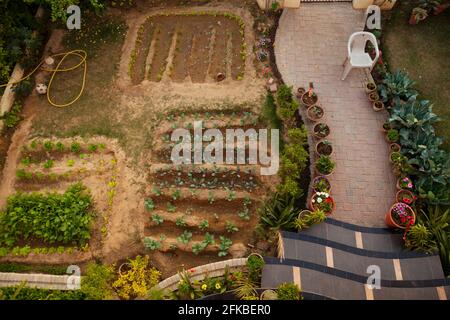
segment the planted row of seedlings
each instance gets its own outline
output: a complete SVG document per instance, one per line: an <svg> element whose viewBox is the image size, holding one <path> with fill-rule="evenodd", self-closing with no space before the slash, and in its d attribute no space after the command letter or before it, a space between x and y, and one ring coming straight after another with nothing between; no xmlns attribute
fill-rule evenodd
<svg viewBox="0 0 450 320"><path fill-rule="evenodd" d="M240 243L248 237L248 226L258 218L254 211L257 205L257 200L253 199L248 193L229 190L223 192L187 189L170 189L162 190L154 186L150 196L145 202L145 206L148 213L148 221L146 225L146 235L148 235L144 240L145 247L150 250L169 251L179 250L197 255L202 252L214 252L220 257L228 255L228 251L234 243Z"/></svg>
<svg viewBox="0 0 450 320"><path fill-rule="evenodd" d="M20 186L24 187L30 184L48 184L57 183L61 181L75 181L93 175L100 175L110 171L115 164L116 160L112 151L106 149L105 144L81 144L75 141L69 143L57 142L55 143L49 140L43 141L37 141L35 140L22 148L21 157L16 169L16 178Z"/></svg>
<svg viewBox="0 0 450 320"><path fill-rule="evenodd" d="M335 163L331 157L333 153L333 147L331 141L326 138L330 135L330 128L326 123L321 121L325 114L324 110L318 103L318 96L314 91L313 85L311 83L309 89L298 88L297 93L297 97L300 101L301 106L307 108L306 114L309 121L313 123L313 135L316 140L315 151L315 176L312 183L312 192L308 204L310 210L304 210L299 214L307 219L310 217L324 216L332 214L335 209L335 203L331 193L331 184L328 178L334 173Z"/></svg>
<svg viewBox="0 0 450 320"><path fill-rule="evenodd" d="M212 168L186 165L173 168L158 168L151 173L152 178L155 182L155 185L161 188L186 187L197 189L228 189L244 190L250 192L254 191L260 187L261 183L256 173L256 168L251 167L242 169L238 166L214 166Z"/></svg>
<svg viewBox="0 0 450 320"><path fill-rule="evenodd" d="M161 140L154 143L154 161L166 163L171 163L172 148L183 139L181 137L177 143L171 140L173 131L177 129L184 129L189 130L191 142L202 140L202 155L209 143L215 140L204 133L209 129L216 129L220 131L224 139L224 143L222 153L225 162L227 146L234 149L233 163L238 163L238 154L244 153L244 158L247 164L249 162L250 150L249 138L246 138L243 147L237 143L229 141L228 146L226 140L227 130L242 130L245 134L248 130L248 137L252 136L250 129L255 130L253 137L256 138L259 129L263 128L259 121L259 117L252 112L244 111L239 113L231 112L214 112L196 113L192 115L187 115L182 113L176 116L172 114L167 115L165 119L160 122L156 134L162 136ZM194 163L194 144L191 145L191 162ZM194 121L201 121L202 126L194 130ZM214 149L211 156L216 156Z"/></svg>
<svg viewBox="0 0 450 320"><path fill-rule="evenodd" d="M220 81L227 77L240 81L244 76L245 64L247 53L247 45L245 41L245 24L240 16L225 12L201 11L199 12L175 13L159 13L149 16L138 30L134 49L131 54L129 65L129 74L132 80L133 84L137 84L146 78L152 81L160 82L167 75L172 81L181 82L189 79L193 82L205 82L207 77Z"/></svg>

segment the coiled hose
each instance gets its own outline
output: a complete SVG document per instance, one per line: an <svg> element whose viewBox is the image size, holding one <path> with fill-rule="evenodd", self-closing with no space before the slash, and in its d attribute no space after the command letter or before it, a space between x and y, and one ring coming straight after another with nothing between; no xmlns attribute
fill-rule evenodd
<svg viewBox="0 0 450 320"><path fill-rule="evenodd" d="M50 69L44 68L40 69L47 72L52 72L52 74L48 84L47 91L47 99L50 104L55 107L61 108L69 106L76 102L81 96L84 90L85 86L87 70L87 55L86 51L82 50L75 50L67 52L60 53L49 56L53 58L62 57L55 69ZM58 104L52 101L50 93L52 84L55 76L58 72L66 72L74 70L80 67L82 64L84 67L82 85L79 93L74 99L67 103L62 104ZM60 68L61 64L71 55L79 56L80 62L74 66L65 69ZM16 81L11 83L1 84L0 87L5 87L11 84L17 84L33 75L45 62L43 59L31 72L22 78Z"/></svg>

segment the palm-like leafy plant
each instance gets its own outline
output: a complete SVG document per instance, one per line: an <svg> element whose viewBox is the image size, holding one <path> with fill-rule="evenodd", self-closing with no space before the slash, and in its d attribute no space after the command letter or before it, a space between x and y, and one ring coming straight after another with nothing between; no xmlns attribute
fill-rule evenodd
<svg viewBox="0 0 450 320"><path fill-rule="evenodd" d="M275 231L280 230L288 230L293 229L294 225L298 212L295 207L295 198L287 194L274 193L276 194L265 203L264 207L260 210L261 220L261 224L266 227L270 229Z"/></svg>
<svg viewBox="0 0 450 320"><path fill-rule="evenodd" d="M441 261L443 265L445 274L448 275L450 274L450 236L449 238L450 230L450 210L447 206L447 209L442 213L440 206L428 206L427 210L421 210L421 215L419 215L419 219L427 228L431 233L433 235L433 239L436 243L440 254Z"/></svg>

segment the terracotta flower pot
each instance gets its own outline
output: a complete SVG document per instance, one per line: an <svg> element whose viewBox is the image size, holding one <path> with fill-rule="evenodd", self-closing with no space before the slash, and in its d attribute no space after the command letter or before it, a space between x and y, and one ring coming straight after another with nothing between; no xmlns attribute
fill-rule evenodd
<svg viewBox="0 0 450 320"><path fill-rule="evenodd" d="M301 99L303 95L306 91L306 89L302 87L299 87L297 90L296 97L299 99Z"/></svg>
<svg viewBox="0 0 450 320"><path fill-rule="evenodd" d="M302 219L304 216L312 213L312 211L310 210L304 209L306 210L303 210L299 213L298 218L298 219Z"/></svg>
<svg viewBox="0 0 450 320"><path fill-rule="evenodd" d="M333 147L331 143L327 140L322 140L317 143L315 147L316 154L319 156L321 155L325 155L329 156L333 154Z"/></svg>
<svg viewBox="0 0 450 320"><path fill-rule="evenodd" d="M307 206L311 209L309 210L315 211L317 208L318 207L317 204L312 202L313 198L315 199L316 198L314 194L309 200L309 205ZM335 211L335 207L336 205L334 200L331 196L327 199L330 199L332 206L332 207L331 211L327 212L326 211L326 215L330 215Z"/></svg>
<svg viewBox="0 0 450 320"><path fill-rule="evenodd" d="M391 152L400 152L401 148L401 146L397 143L391 143L389 147Z"/></svg>
<svg viewBox="0 0 450 320"><path fill-rule="evenodd" d="M404 188L401 186L401 182L400 181L405 178L405 176L401 176L403 177L399 177L397 180L396 187L398 190L409 190L408 188Z"/></svg>
<svg viewBox="0 0 450 320"><path fill-rule="evenodd" d="M386 122L386 124L385 122L382 126L382 132L386 132L385 133L389 130L391 129L391 128L390 124Z"/></svg>
<svg viewBox="0 0 450 320"><path fill-rule="evenodd" d="M312 188L314 193L318 192L323 191L330 193L331 193L331 184L327 177L325 176L318 176L313 179ZM327 190L317 190L314 186L321 180L325 180L327 185L329 186Z"/></svg>
<svg viewBox="0 0 450 320"><path fill-rule="evenodd" d="M402 189L400 190L398 190L396 194L396 201L398 202L402 202L408 205L410 205L414 203L415 201L415 197L414 195L411 191ZM407 194L411 199L412 197L411 202L408 202L404 200L406 199L401 195L403 194ZM405 198L407 199L409 199L410 198Z"/></svg>
<svg viewBox="0 0 450 320"><path fill-rule="evenodd" d="M334 173L335 169L334 169L329 173L323 173L318 170L317 166L315 166L315 171L316 175L320 176L329 177Z"/></svg>
<svg viewBox="0 0 450 320"><path fill-rule="evenodd" d="M318 96L315 94L310 97L309 98L309 93L307 90L302 96L301 101L305 106L309 108L310 107L316 104L317 104L318 100Z"/></svg>
<svg viewBox="0 0 450 320"><path fill-rule="evenodd" d="M383 110L384 108L384 103L381 101L377 101L373 102L372 106L374 110L375 111L377 112Z"/></svg>
<svg viewBox="0 0 450 320"><path fill-rule="evenodd" d="M373 82L367 82L366 85L365 89L367 94L371 93L372 92L376 91L377 87L375 83Z"/></svg>
<svg viewBox="0 0 450 320"><path fill-rule="evenodd" d="M314 125L313 132L315 138L320 139L326 138L330 133L330 129L328 125L322 122L321 122Z"/></svg>
<svg viewBox="0 0 450 320"><path fill-rule="evenodd" d="M377 92L371 92L369 95L369 100L370 102L374 102L379 100L379 96Z"/></svg>
<svg viewBox="0 0 450 320"><path fill-rule="evenodd" d="M397 223L393 217L392 214L393 209L398 205L399 205L399 203L395 203L386 214L385 219L385 221L386 225L392 228L405 229L406 229L406 226L403 226ZM402 203L400 204L405 207L407 209L412 217L411 225L413 225L414 224L416 220L416 216L414 211L409 205Z"/></svg>
<svg viewBox="0 0 450 320"><path fill-rule="evenodd" d="M390 156L389 154L389 159L390 163L394 164L395 162L392 157L395 155L397 156L401 156L398 151L391 151Z"/></svg>
<svg viewBox="0 0 450 320"><path fill-rule="evenodd" d="M320 106L314 105L310 107L309 107L307 111L307 116L310 121L314 122L318 121L323 118L324 114L324 111Z"/></svg>

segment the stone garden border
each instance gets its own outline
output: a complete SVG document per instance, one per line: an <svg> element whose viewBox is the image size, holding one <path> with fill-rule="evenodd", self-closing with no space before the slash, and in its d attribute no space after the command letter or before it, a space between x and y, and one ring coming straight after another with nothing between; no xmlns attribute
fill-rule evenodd
<svg viewBox="0 0 450 320"><path fill-rule="evenodd" d="M59 290L70 290L67 285L69 279L69 275L60 275L38 274L32 274L10 273L0 273L0 287L7 287L16 286L25 283L27 287L42 289Z"/></svg>
<svg viewBox="0 0 450 320"><path fill-rule="evenodd" d="M215 277L222 276L226 268L229 267L231 271L235 271L246 265L248 258L240 258L236 259L231 259L223 261L208 264L189 269L188 271L192 280L202 280L207 277ZM170 290L172 291L176 289L178 284L181 279L178 273L162 281L154 287L163 290Z"/></svg>

